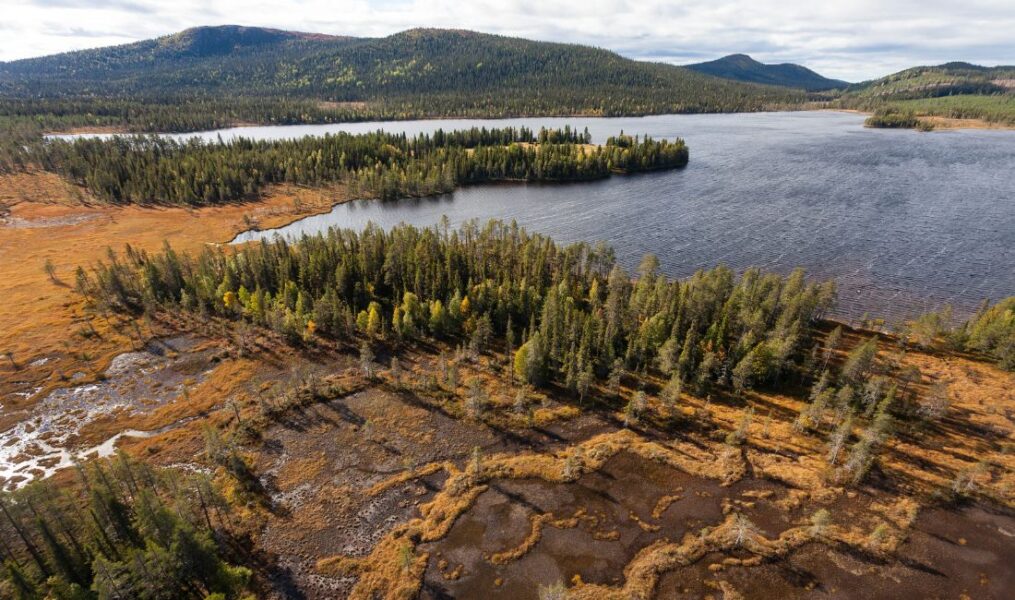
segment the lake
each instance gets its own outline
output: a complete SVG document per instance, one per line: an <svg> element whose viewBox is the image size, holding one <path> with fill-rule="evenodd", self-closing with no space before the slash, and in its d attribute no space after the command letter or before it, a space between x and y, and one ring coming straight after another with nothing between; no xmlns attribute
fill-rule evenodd
<svg viewBox="0 0 1015 600"><path fill-rule="evenodd" d="M317 232L334 226L360 228L371 221L387 228L401 222L430 226L446 215L454 225L470 219L515 219L522 225L563 242L604 240L615 247L619 261L631 269L645 253L656 253L666 274L680 278L722 262L739 271L751 265L783 273L801 265L815 278L836 278L840 289L838 316L852 320L866 313L896 321L951 302L960 314L969 314L984 298L994 300L1015 294L1015 132L976 130L931 132L864 129L862 116L837 111L712 115L670 115L639 118L536 118L493 120L436 120L309 126L250 127L175 136L180 137L274 139L341 131L364 132L380 129L411 134L475 126L588 127L596 142L619 132L685 139L690 149L690 164L683 170L611 178L593 183L488 185L465 188L444 197L393 202L359 201L337 206L328 214L303 219L278 230L240 234L236 242Z"/></svg>

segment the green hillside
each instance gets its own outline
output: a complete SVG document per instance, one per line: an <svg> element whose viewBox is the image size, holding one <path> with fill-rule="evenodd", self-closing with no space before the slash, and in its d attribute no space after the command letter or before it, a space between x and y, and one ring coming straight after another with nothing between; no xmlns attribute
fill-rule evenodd
<svg viewBox="0 0 1015 600"><path fill-rule="evenodd" d="M845 97L860 100L884 101L889 100L904 100L973 94L980 95L988 95L1010 93L1015 86L1015 66L984 67L963 62L952 62L936 66L924 66L907 69L879 79L854 85L847 89Z"/></svg>
<svg viewBox="0 0 1015 600"><path fill-rule="evenodd" d="M902 111L911 111L917 116L930 115L962 119L980 119L990 122L1015 125L1015 93L988 95L960 95L897 101L890 103Z"/></svg>
<svg viewBox="0 0 1015 600"><path fill-rule="evenodd" d="M811 91L821 91L848 87L849 83L844 81L826 78L803 66L791 63L775 64L763 64L744 54L733 54L713 61L687 65L686 68L700 73L737 81L796 88Z"/></svg>
<svg viewBox="0 0 1015 600"><path fill-rule="evenodd" d="M748 111L801 100L800 92L717 79L675 66L629 60L609 51L584 46L541 42L464 31L416 29L381 38L347 38L231 26L192 29L162 38L118 46L0 64L0 94L7 97L58 98L107 97L147 99L233 96L364 103L398 109L414 115L602 114L608 115L686 112Z"/></svg>
<svg viewBox="0 0 1015 600"><path fill-rule="evenodd" d="M990 122L1015 125L1015 66L984 67L963 62L952 62L936 66L910 68L879 79L852 86L846 90L838 101L839 106L896 115L894 120L915 123L920 116L935 116L968 119L979 119Z"/></svg>

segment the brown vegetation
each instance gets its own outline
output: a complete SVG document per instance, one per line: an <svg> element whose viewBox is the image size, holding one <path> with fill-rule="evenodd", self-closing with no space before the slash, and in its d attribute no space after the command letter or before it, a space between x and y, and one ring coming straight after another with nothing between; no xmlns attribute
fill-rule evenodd
<svg viewBox="0 0 1015 600"><path fill-rule="evenodd" d="M833 426L820 418L810 429L796 426L797 416L807 408L806 391L789 386L777 393L760 387L737 396L717 392L706 398L683 391L672 406L661 399L666 382L651 375L630 374L617 387L622 399L647 390L643 415L629 425L613 394L593 386L583 409L556 388L522 389L507 377L504 356L454 356L459 375L455 386L435 380L454 348L441 342L396 348L375 339L380 365L397 356L406 373L360 374L353 349L331 341L296 349L267 331L241 331L235 323L188 314L164 314L147 322L88 313L70 287L74 267L102 259L111 240L153 250L166 238L180 250L224 242L254 221L269 227L330 206L342 193L279 189L258 202L195 210L96 206L58 180L35 174L4 181L5 226L0 227L0 255L8 269L0 289L6 300L0 319L16 363L0 365L0 392L68 386L75 370L97 379L109 359L151 337L180 332L202 338L193 351L208 351L207 376L179 398L143 414L110 416L83 429L79 443L91 444L127 427L150 431L175 425L151 438L125 441L126 449L157 464L186 464L209 469L201 429L229 431L266 488L257 502L217 466L227 496L243 507L237 529L249 533L258 551L297 573L293 584L314 597L426 597L432 569L451 589L514 592L511 569L526 569L529 559L555 557L564 534L611 547L626 563L619 575L586 576L569 562L561 570L571 598L650 598L671 578L700 579L730 597L747 589L719 577L762 571L821 547L823 554L845 551L876 573L902 568L917 553L910 538L924 540L922 517L929 510L959 529L974 522L954 508L956 497L999 510L998 522L1009 523L1015 502L1015 388L1010 374L975 357L949 352L905 351L891 335L882 337L876 362L888 373L905 375L917 407L946 383L950 403L938 420L904 419L879 455L869 481L854 485L837 478L826 449ZM688 477L648 496L638 508L616 501L621 518L594 513L581 505L541 510L499 490L512 485L534 485L566 495L621 457L637 471L660 467ZM496 493L524 515L482 552L496 579L476 581L476 564L441 554L465 517ZM828 359L838 367L869 333L846 329L842 345ZM695 502L716 518L683 518L681 531L665 520ZM970 594L1004 585L1009 575L1001 573L978 589L950 582L946 590ZM470 386L487 399L482 415L467 411ZM8 425L32 405L30 399L4 409ZM266 596L285 596L261 574ZM885 594L896 592L887 576L877 581ZM527 412L515 406L521 389Z"/></svg>
<svg viewBox="0 0 1015 600"><path fill-rule="evenodd" d="M84 312L80 296L74 292L75 269L106 259L107 248L129 244L137 249L157 250L166 242L181 250L196 250L209 243L224 243L250 226L275 227L306 215L322 212L344 199L341 188L314 190L290 187L275 188L259 201L199 209L118 207L91 202L86 192L49 173L24 173L0 178L0 258L4 265L0 294L5 299L0 309L0 331L4 332L2 352L12 357L0 364L0 395L6 397L42 388L16 405L6 401L0 428L8 427L21 411L30 407L32 398L66 382L78 370L93 378L104 369L114 355L137 345L137 330L116 316L101 317ZM46 264L52 265L52 276L46 273ZM147 333L144 323L137 326Z"/></svg>

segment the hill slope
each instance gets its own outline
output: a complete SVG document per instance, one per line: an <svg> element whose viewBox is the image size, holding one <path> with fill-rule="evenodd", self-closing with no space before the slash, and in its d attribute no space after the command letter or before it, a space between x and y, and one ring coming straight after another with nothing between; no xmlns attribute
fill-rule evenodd
<svg viewBox="0 0 1015 600"><path fill-rule="evenodd" d="M930 98L963 94L1001 94L1015 90L1015 66L986 67L963 62L951 62L940 65L914 67L874 80L854 85L847 90L847 95L858 98L886 100L905 100L921 98Z"/></svg>
<svg viewBox="0 0 1015 600"><path fill-rule="evenodd" d="M1011 126L1015 124L1015 66L986 67L963 62L951 62L940 65L915 67L878 79L849 87L838 101L841 106L866 110L893 112L912 117L941 117L957 119L978 119L986 122Z"/></svg>
<svg viewBox="0 0 1015 600"><path fill-rule="evenodd" d="M713 61L687 65L686 68L700 73L737 81L804 89L810 91L819 91L846 87L850 84L844 81L826 78L811 70L799 65L790 63L776 64L763 64L744 54L733 54Z"/></svg>
<svg viewBox="0 0 1015 600"><path fill-rule="evenodd" d="M634 61L605 50L583 46L542 42L455 30L414 29L383 38L338 37L232 26L196 28L154 40L0 64L0 94L17 97L77 97L86 96L148 98L175 96L239 96L300 98L346 102L376 102L409 105L424 113L544 114L549 113L629 114L757 110L769 104L799 101L802 94L782 89L726 81L670 65Z"/></svg>

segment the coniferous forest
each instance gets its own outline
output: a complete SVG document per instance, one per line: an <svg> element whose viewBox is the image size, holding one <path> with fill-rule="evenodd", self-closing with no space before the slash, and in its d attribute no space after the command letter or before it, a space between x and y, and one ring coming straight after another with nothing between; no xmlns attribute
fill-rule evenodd
<svg viewBox="0 0 1015 600"><path fill-rule="evenodd" d="M228 563L224 556L239 556L239 541L224 533L233 519L231 507L207 475L187 475L155 469L122 453L113 459L93 462L78 468L79 487L72 491L45 481L0 497L0 556L8 593L21 600L48 598L64 600L111 599L210 599L240 598L252 576L249 568ZM241 461L235 454L222 448L221 461ZM210 447L216 443L216 433L210 432Z"/></svg>
<svg viewBox="0 0 1015 600"><path fill-rule="evenodd" d="M618 365L635 370L655 368L705 389L713 385L728 385L738 373L746 386L774 381L810 348L810 326L835 303L834 283L807 283L801 270L786 278L751 269L738 277L726 267L700 272L684 283L658 274L658 260L648 255L634 278L615 263L611 248L581 244L562 247L547 238L504 223L492 222L482 228L472 224L458 231L401 226L387 232L373 226L361 233L338 229L291 244L281 240L247 247L242 253L211 249L197 257L181 256L169 249L156 255L130 250L98 267L92 276L80 270L77 281L81 293L114 310L133 312L177 308L240 319L279 331L295 343L321 335L348 340L363 332L406 340L424 337L456 337L476 332L513 340L519 345L515 365L521 379L537 384L553 381L574 389L584 373L603 378Z"/></svg>
<svg viewBox="0 0 1015 600"><path fill-rule="evenodd" d="M493 118L560 115L614 116L751 111L796 104L806 99L803 91L722 80L676 66L630 60L608 51L579 45L557 44L451 30L412 30L384 38L345 38L233 26L193 28L170 36L133 44L0 64L0 172L25 165L24 145L38 142L45 133L80 128L106 128L137 133L197 131L249 123L276 125L448 117Z"/></svg>
<svg viewBox="0 0 1015 600"><path fill-rule="evenodd" d="M543 42L459 30L413 29L382 38L339 37L247 27L223 26L194 28L160 38L130 44L0 64L0 95L15 98L110 98L144 100L195 97L291 98L375 104L393 112L450 116L488 116L551 114L646 114L664 112L707 112L760 109L770 103L799 101L804 95L800 90L745 84L703 75L674 65L631 60L606 50L580 45Z"/></svg>
<svg viewBox="0 0 1015 600"><path fill-rule="evenodd" d="M112 203L213 204L246 198L272 183L315 185L339 182L349 184L353 194L385 199L446 193L461 185L501 181L579 181L606 177L613 173L626 173L682 167L688 162L688 150L682 140L671 141L627 136L611 137L604 146L589 147L589 133L569 129L534 132L527 129L483 129L410 136L380 132L360 135L342 134L278 141L182 142L151 136L107 139L54 140L37 147L30 161L86 187L98 198Z"/></svg>

